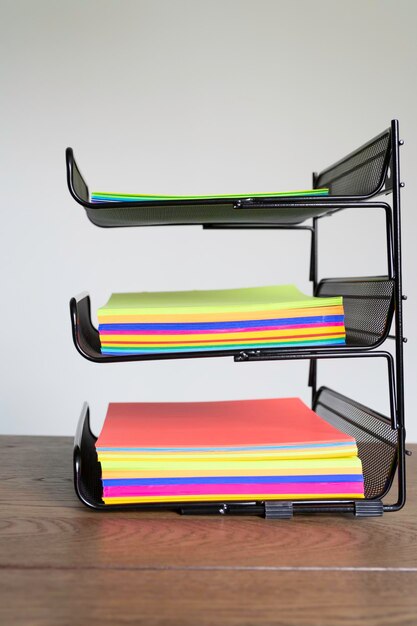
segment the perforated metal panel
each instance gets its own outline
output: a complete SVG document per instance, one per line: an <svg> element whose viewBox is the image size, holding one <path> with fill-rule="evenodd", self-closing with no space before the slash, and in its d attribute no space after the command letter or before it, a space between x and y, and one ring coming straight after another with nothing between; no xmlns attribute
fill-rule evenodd
<svg viewBox="0 0 417 626"><path fill-rule="evenodd" d="M383 416L338 393L323 387L318 393L314 409L323 418L332 425L355 438L357 442L359 455L363 468L366 498L381 498L390 487L395 471L397 456L398 432L391 428L390 421Z"/></svg>
<svg viewBox="0 0 417 626"><path fill-rule="evenodd" d="M386 277L369 277L371 278L325 279L318 284L316 296L343 296L343 301L345 314L346 340L347 345L355 347L366 346L371 346L378 343L388 334L392 320L393 310L394 281Z"/></svg>
<svg viewBox="0 0 417 626"><path fill-rule="evenodd" d="M328 187L332 196L365 196L374 194L382 184L388 168L390 155L390 129L377 137L340 161L318 174L315 183L315 188Z"/></svg>
<svg viewBox="0 0 417 626"><path fill-rule="evenodd" d="M82 471L81 478L78 482L77 486L80 496L87 502L101 503L102 493L101 468L98 459L95 447L96 438L92 434L89 427L89 422L87 419L84 423L82 435L82 445L80 445L79 450Z"/></svg>
<svg viewBox="0 0 417 626"><path fill-rule="evenodd" d="M91 222L100 227L118 227L164 225L229 224L273 224L294 225L299 224L309 218L324 215L330 211L332 207L320 206L315 206L313 202L308 206L293 205L285 206L264 202L262 206L251 208L247 207L235 208L233 203L202 204L189 204L170 206L166 205L136 206L132 203L122 207L103 207L100 203L92 208L86 206L87 215Z"/></svg>

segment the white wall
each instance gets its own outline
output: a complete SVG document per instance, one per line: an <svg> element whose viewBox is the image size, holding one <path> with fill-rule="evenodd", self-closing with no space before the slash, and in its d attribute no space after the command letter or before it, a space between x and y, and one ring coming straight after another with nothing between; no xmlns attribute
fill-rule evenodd
<svg viewBox="0 0 417 626"><path fill-rule="evenodd" d="M391 118L398 117L406 143L401 154L403 161L404 290L409 296L405 312L407 409L409 440L417 441L416 398L413 387L416 376L416 301L415 268L417 134L415 65L417 4L411 0L291 1L104 1L2 0L1 4L1 190L2 212L1 245L2 288L1 433L73 435L83 400L90 402L95 431L99 430L108 401L225 399L300 395L308 401L306 362L234 364L232 358L100 365L83 360L72 345L68 305L71 296L88 289L94 310L105 302L112 291L230 287L293 282L308 291L308 238L305 233L251 232L208 232L196 227L125 229L99 229L93 226L65 188L64 148L70 144L92 189L133 192L193 193L302 188L310 185L312 170L326 166L387 127ZM323 221L321 229L320 275L360 275L385 272L383 215L357 210ZM382 362L321 362L319 381L382 411L387 411L386 374Z"/></svg>

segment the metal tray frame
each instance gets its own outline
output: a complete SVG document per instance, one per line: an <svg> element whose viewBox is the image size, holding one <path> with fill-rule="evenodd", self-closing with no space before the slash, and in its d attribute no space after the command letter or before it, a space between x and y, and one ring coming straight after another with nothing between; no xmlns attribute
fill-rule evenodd
<svg viewBox="0 0 417 626"><path fill-rule="evenodd" d="M319 295L332 284L337 286L341 280L354 283L381 280L392 286L392 295L384 318L383 331L375 334L374 339L352 342L346 346L309 350L305 348L233 351L221 351L221 355L234 357L235 362L270 360L291 360L306 359L310 361L309 384L312 390L312 406L319 409L323 393L356 410L361 411L389 429L392 436L384 436L382 443L396 452L389 462L383 489L362 501L334 501L330 499L313 502L275 502L179 504L173 507L154 505L130 505L106 506L101 503L97 483L99 464L94 458L94 437L90 431L88 407L83 408L74 444L74 473L76 493L85 504L99 510L172 508L183 513L206 514L248 514L263 515L268 518L284 518L296 513L353 513L357 516L372 516L401 509L406 499L405 454L404 357L403 309L402 270L400 189L405 184L400 181L399 149L403 142L399 137L398 120L392 120L390 127L365 145L318 174L313 174L313 188L326 184L330 189L330 196L319 199L265 199L261 201L252 198L223 201L168 201L161 203L111 203L98 205L90 202L88 188L75 161L72 149L67 149L66 157L68 187L73 198L86 209L89 219L98 226L135 226L171 224L199 224L206 228L267 228L309 230L311 234L310 276L314 294ZM380 209L385 212L388 276L360 279L327 279L319 282L317 269L319 220L335 212L349 208ZM322 387L317 390L317 362L329 358L383 358L387 361L388 382L391 416L386 418L348 398ZM151 357L104 357L100 352L97 331L91 323L89 297L84 296L71 301L71 318L74 342L79 352L87 359L98 362L146 360ZM397 475L397 501L391 505L382 502L392 483L395 471ZM394 341L394 353L376 350L388 338ZM392 194L392 203L369 201L374 195ZM359 428L378 439L377 433L368 426ZM160 355L155 358L183 358L183 355ZM388 334L392 318L394 322L394 334ZM200 357L202 353L188 353L185 357ZM136 211L131 219L126 217L126 211ZM299 224L311 218L313 223L308 226ZM180 215L189 216L184 221ZM189 218L190 207L194 211ZM338 193L342 188L345 195Z"/></svg>

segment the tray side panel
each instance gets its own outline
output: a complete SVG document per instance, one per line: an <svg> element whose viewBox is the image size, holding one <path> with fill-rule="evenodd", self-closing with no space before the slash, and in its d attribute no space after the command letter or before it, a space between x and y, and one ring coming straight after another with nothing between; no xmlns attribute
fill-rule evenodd
<svg viewBox="0 0 417 626"><path fill-rule="evenodd" d="M347 346L364 347L375 346L385 339L390 329L394 308L393 296L394 292L394 281L386 277L371 277L369 278L351 278L325 279L320 282L317 289L316 295L325 297L336 296L343 296L345 314L346 342Z"/></svg>
<svg viewBox="0 0 417 626"><path fill-rule="evenodd" d="M365 487L365 497L369 499L382 498L387 492L391 486L395 471L397 459L398 437L397 431L392 429L387 418L340 394L322 386L318 393L313 409L327 421L344 432L354 437L358 445L358 451L363 467Z"/></svg>

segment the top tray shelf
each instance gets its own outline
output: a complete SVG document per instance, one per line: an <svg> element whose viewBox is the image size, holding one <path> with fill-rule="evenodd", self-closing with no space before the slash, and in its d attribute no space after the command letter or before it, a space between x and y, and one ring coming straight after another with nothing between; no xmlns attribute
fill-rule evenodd
<svg viewBox="0 0 417 626"><path fill-rule="evenodd" d="M391 127L342 159L314 176L314 189L329 187L329 196L315 197L226 198L211 198L203 199L108 202L93 203L86 183L75 160L72 148L67 148L66 153L67 180L69 190L74 199L85 208L87 215L91 222L100 227L116 227L170 225L248 225L295 226L310 218L320 217L342 209L352 207L379 194L391 192L390 166L394 131L397 121L393 119ZM368 201L367 206L382 206Z"/></svg>

